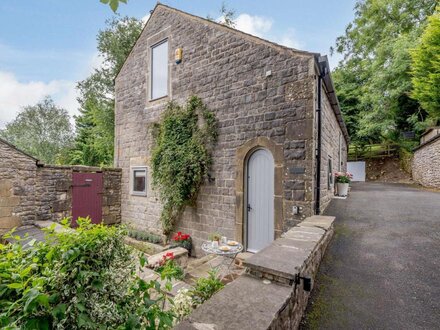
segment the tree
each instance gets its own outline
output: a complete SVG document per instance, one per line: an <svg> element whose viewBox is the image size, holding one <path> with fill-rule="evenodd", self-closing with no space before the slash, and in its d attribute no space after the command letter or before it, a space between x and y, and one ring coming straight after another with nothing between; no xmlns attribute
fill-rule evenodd
<svg viewBox="0 0 440 330"><path fill-rule="evenodd" d="M108 4L113 11L114 12L116 12L118 8L120 3L122 3L126 4L128 0L100 0L101 3Z"/></svg>
<svg viewBox="0 0 440 330"><path fill-rule="evenodd" d="M70 147L73 141L73 130L70 122L70 118L67 111L57 106L50 97L46 97L35 105L24 107L14 120L6 125L5 129L0 131L0 136L16 146L20 149L32 155L45 163L52 164L56 163L64 150Z"/></svg>
<svg viewBox="0 0 440 330"><path fill-rule="evenodd" d="M423 108L427 111L433 122L440 120L440 6L432 16L428 18L429 22L421 37L420 42L415 49L411 51L412 63L412 82L414 87L412 95L415 99L419 101Z"/></svg>
<svg viewBox="0 0 440 330"><path fill-rule="evenodd" d="M347 26L345 34L337 38L336 45L336 50L344 55L344 60L340 63L339 68L347 71L345 75L340 75L341 80L336 83L340 86L349 85L344 89L351 89L354 80L359 84L355 93L357 97L357 115L352 119L356 122L357 128L353 140L397 139L401 130L413 130L419 127L416 123L424 120L423 111L417 102L411 98L412 85L411 81L410 68L411 63L410 50L416 45L426 23L427 17L433 13L437 0L359 0L355 7L356 12L354 21ZM351 75L350 79L344 80Z"/></svg>
<svg viewBox="0 0 440 330"><path fill-rule="evenodd" d="M216 22L232 28L235 28L236 24L235 20L235 16L236 14L234 9L229 9L225 3L223 1L221 7L219 11L220 15L220 19L216 20L209 15L207 17L208 20Z"/></svg>
<svg viewBox="0 0 440 330"><path fill-rule="evenodd" d="M88 78L78 83L80 110L80 115L75 118L77 134L74 147L69 157L69 162L74 164L93 165L111 165L113 161L114 139L114 80L140 34L143 26L143 22L135 18L125 17L121 19L114 18L106 22L107 28L99 32L97 37L99 53L103 60L102 66L94 71Z"/></svg>

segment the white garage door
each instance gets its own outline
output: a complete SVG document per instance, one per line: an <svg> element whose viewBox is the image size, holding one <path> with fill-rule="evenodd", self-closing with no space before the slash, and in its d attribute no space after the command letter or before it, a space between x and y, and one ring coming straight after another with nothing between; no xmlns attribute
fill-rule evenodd
<svg viewBox="0 0 440 330"><path fill-rule="evenodd" d="M347 171L353 174L353 178L352 181L360 181L364 182L366 177L366 170L365 161L358 161L354 162L348 162L347 165Z"/></svg>

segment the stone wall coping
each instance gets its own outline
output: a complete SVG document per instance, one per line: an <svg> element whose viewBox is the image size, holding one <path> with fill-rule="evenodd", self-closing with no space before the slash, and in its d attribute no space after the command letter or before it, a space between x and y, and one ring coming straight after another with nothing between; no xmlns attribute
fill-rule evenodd
<svg viewBox="0 0 440 330"><path fill-rule="evenodd" d="M415 152L424 147L427 145L428 145L438 140L439 138L440 140L440 134L439 134L435 136L421 144L413 149L414 153Z"/></svg>
<svg viewBox="0 0 440 330"><path fill-rule="evenodd" d="M262 279L257 279L247 275L243 275L229 284L222 290L196 309L188 318L174 328L179 330L212 329L218 330L225 329L236 329L245 330L268 329L273 319L277 314L280 306L286 305L292 294L292 287L272 283L264 284Z"/></svg>
<svg viewBox="0 0 440 330"><path fill-rule="evenodd" d="M243 264L248 268L248 273L238 278L197 308L184 320L177 325L174 329L183 330L198 330L205 329L209 330L238 329L242 330L273 329L293 329L297 328L307 303L308 294L299 286L294 281L277 281L277 276L285 277L292 280L300 273L304 276L313 277L318 268L322 256L333 232L334 217L318 216L312 216L304 220L300 225L293 228L277 239L269 246L248 258ZM271 280L264 276L260 276L264 271L272 274Z"/></svg>
<svg viewBox="0 0 440 330"><path fill-rule="evenodd" d="M308 218L282 235L281 239L276 239L272 244L264 249L245 260L244 265L251 270L270 275L275 278L280 277L288 282L292 282L310 256L313 251L315 246L322 240L326 232L331 228L335 218L322 216L313 216Z"/></svg>
<svg viewBox="0 0 440 330"><path fill-rule="evenodd" d="M50 169L63 169L76 171L85 172L107 172L112 171L117 172L121 172L122 170L121 168L105 167L88 166L82 165L53 165L39 164L39 167Z"/></svg>

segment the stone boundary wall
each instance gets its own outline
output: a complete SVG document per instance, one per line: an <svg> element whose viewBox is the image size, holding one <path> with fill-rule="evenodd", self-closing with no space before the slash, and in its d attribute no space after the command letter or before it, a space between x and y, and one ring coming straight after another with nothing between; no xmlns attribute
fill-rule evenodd
<svg viewBox="0 0 440 330"><path fill-rule="evenodd" d="M415 150L412 162L412 176L414 181L422 185L427 187L440 188L440 134L428 141L417 148Z"/></svg>
<svg viewBox="0 0 440 330"><path fill-rule="evenodd" d="M37 180L36 209L38 220L48 220L57 222L66 217L71 216L72 210L72 172L103 172L102 210L103 219L105 224L112 224L121 222L120 204L121 192L121 169L81 166L63 166L45 165L37 169Z"/></svg>
<svg viewBox="0 0 440 330"><path fill-rule="evenodd" d="M0 233L14 227L20 226L22 224L28 224L35 221L34 202L35 190L36 164L37 160L20 151L5 141L0 138Z"/></svg>
<svg viewBox="0 0 440 330"><path fill-rule="evenodd" d="M181 330L212 329L218 330L227 329L253 330L264 329L298 329L299 325L304 313L310 293L305 291L303 287L303 280L297 281L297 275L314 279L325 251L330 241L334 231L333 227L334 217L322 216L311 216L285 233L268 247L248 258L244 264L247 268L247 273L231 283L205 303L201 305L186 319L174 328Z"/></svg>

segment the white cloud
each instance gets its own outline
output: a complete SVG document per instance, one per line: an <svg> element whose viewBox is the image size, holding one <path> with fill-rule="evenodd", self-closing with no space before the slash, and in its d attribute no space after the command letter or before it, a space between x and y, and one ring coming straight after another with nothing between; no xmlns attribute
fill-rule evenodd
<svg viewBox="0 0 440 330"><path fill-rule="evenodd" d="M303 43L299 41L295 34L296 34L294 29L290 27L280 38L273 40L281 45L283 45L292 48L298 49L302 49L303 47Z"/></svg>
<svg viewBox="0 0 440 330"><path fill-rule="evenodd" d="M22 107L35 104L47 95L52 96L56 104L68 110L70 115L78 114L78 105L76 100L77 92L75 88L76 82L61 80L53 80L47 83L39 81L20 82L13 73L0 71L0 96L0 127L2 127L8 122L14 119Z"/></svg>
<svg viewBox="0 0 440 330"><path fill-rule="evenodd" d="M100 68L103 64L103 59L96 50L92 55L81 54L81 58L85 58L77 75L79 79L75 80L51 80L47 82L40 80L21 80L17 78L17 75L11 72L0 70L0 130L8 122L12 121L23 107L29 105L33 105L40 101L46 96L51 96L57 105L67 110L71 116L72 124L74 124L73 116L79 114L79 105L77 101L78 93L76 87L78 81L86 78L95 69ZM31 54L25 54L12 48L0 44L0 50L8 50L11 56L15 53L18 55L31 57ZM32 57L29 61L33 60Z"/></svg>
<svg viewBox="0 0 440 330"><path fill-rule="evenodd" d="M145 25L149 19L151 15L150 14L150 13L146 15L141 18L141 19L144 24Z"/></svg>
<svg viewBox="0 0 440 330"><path fill-rule="evenodd" d="M292 28L287 29L286 31L281 34L274 32L273 29L274 22L272 18L260 16L256 16L245 13L241 13L235 20L235 28L244 32L266 39L291 48L301 49L304 45L299 40L296 36L295 30ZM221 17L217 20L220 22L224 22L224 17Z"/></svg>
<svg viewBox="0 0 440 330"><path fill-rule="evenodd" d="M264 17L258 16L253 16L245 13L240 15L236 18L235 23L236 23L235 28L242 31L256 36L263 37L271 30L273 23L272 19Z"/></svg>

